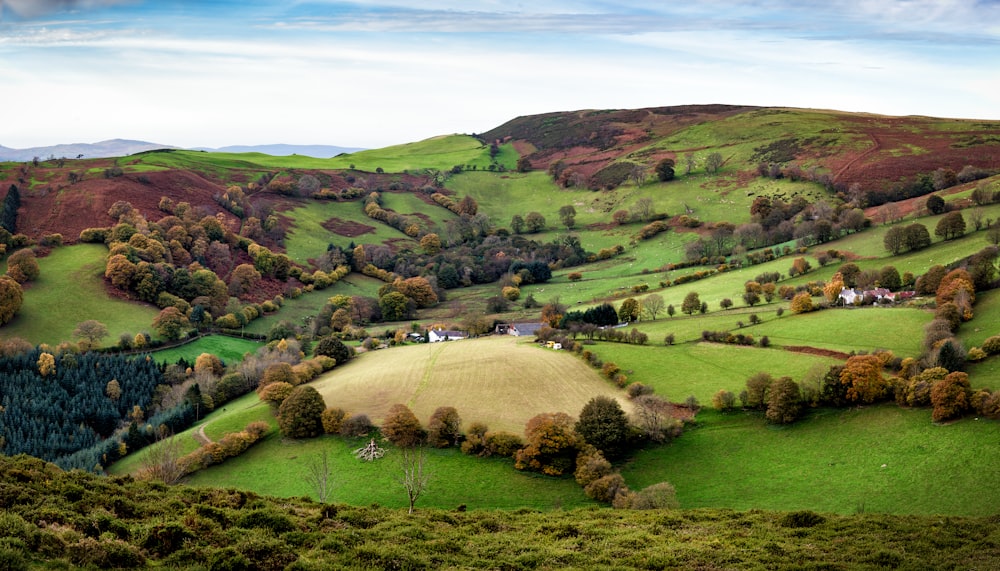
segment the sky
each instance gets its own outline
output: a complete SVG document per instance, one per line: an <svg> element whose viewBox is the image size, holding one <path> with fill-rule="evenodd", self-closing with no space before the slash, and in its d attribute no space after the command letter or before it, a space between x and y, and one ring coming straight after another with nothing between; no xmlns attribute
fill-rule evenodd
<svg viewBox="0 0 1000 571"><path fill-rule="evenodd" d="M288 143L377 148L446 134L484 132L520 115L583 109L619 109L706 103L817 108L899 115L1000 119L1000 0L689 0L684 2L623 0L382 0L349 2L323 0L0 0L0 145L18 148L125 138L186 147Z"/></svg>

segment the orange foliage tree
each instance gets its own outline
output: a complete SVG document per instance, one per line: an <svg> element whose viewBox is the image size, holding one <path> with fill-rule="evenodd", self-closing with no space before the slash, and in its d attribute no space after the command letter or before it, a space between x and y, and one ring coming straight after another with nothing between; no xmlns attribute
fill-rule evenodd
<svg viewBox="0 0 1000 571"><path fill-rule="evenodd" d="M937 422L959 417L968 410L970 405L971 389L967 374L962 372L951 372L941 380L935 383L931 389L932 419Z"/></svg>
<svg viewBox="0 0 1000 571"><path fill-rule="evenodd" d="M515 469L526 470L538 471L548 475L560 476L573 469L575 460L581 440L574 430L572 417L560 412L557 413L542 413L528 420L525 430L527 445L515 454Z"/></svg>
<svg viewBox="0 0 1000 571"><path fill-rule="evenodd" d="M850 402L872 403L880 399L885 395L887 384L882 374L883 363L881 358L876 355L856 355L849 358L840 374L840 382L847 387L846 394L846 399Z"/></svg>

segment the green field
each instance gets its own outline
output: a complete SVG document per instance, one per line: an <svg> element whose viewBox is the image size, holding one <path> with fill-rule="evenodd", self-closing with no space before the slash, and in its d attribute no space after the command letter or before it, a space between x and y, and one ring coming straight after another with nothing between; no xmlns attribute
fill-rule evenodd
<svg viewBox="0 0 1000 571"><path fill-rule="evenodd" d="M626 480L634 488L665 480L675 485L682 508L713 506L740 509L816 510L822 512L851 513L860 511L886 513L970 515L994 515L1000 502L1000 489L985 483L1000 481L1000 442L995 438L998 422L968 418L941 426L932 423L928 409L907 410L891 405L840 410L819 410L788 427L767 426L759 414L737 412L725 415L709 411L699 414L699 427L688 431L670 445L641 452L622 469Z"/></svg>
<svg viewBox="0 0 1000 571"><path fill-rule="evenodd" d="M116 344L120 335L124 333L154 332L151 323L159 310L150 305L122 300L108 295L103 278L107 248L102 245L78 244L53 249L48 256L38 259L40 277L25 288L23 305L12 321L0 328L0 338L21 337L35 344L46 343L54 345L72 339L72 332L80 322L93 319L105 324L110 335L102 341L107 346Z"/></svg>
<svg viewBox="0 0 1000 571"><path fill-rule="evenodd" d="M238 363L246 353L252 353L262 346L261 342L248 339L243 339L219 335L211 335L201 337L194 341L177 347L156 351L152 353L153 358L159 363L175 363L182 358L192 365L199 355L206 353L217 356L227 365Z"/></svg>
<svg viewBox="0 0 1000 571"><path fill-rule="evenodd" d="M588 348L597 353L604 362L614 362L620 366L632 382L640 382L654 388L657 394L674 402L682 402L689 396L695 396L702 405L710 405L712 395L722 389L738 394L745 386L746 379L758 371L766 371L776 378L787 375L800 382L815 366L825 371L830 365L841 363L838 360L776 349L741 347L712 343L688 343L672 346L642 346L613 343L599 343Z"/></svg>

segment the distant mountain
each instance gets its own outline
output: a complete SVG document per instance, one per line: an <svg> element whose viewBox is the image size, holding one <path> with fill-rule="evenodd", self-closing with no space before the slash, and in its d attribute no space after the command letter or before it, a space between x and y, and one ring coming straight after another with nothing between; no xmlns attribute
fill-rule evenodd
<svg viewBox="0 0 1000 571"><path fill-rule="evenodd" d="M17 149L0 146L0 161L29 161L36 157L43 160L51 157L60 158L76 158L81 155L85 158L95 158L114 157L130 155L138 152L168 148L177 148L175 146L136 140L112 139L95 143L79 143Z"/></svg>
<svg viewBox="0 0 1000 571"><path fill-rule="evenodd" d="M195 149L216 152L239 153L256 152L276 156L301 155L319 158L330 158L343 153L350 153L362 150L364 148L343 147L328 145L301 145L279 144L272 144L268 145L236 145L217 148L199 147Z"/></svg>
<svg viewBox="0 0 1000 571"><path fill-rule="evenodd" d="M17 149L0 145L0 161L30 161L36 157L42 160L52 157L74 159L81 155L85 158L121 157L145 151L161 149L176 149L181 148L176 146L137 140L113 139L94 143L79 143ZM326 145L305 145L271 144L269 145L237 145L218 148L198 147L192 149L214 152L242 153L255 152L276 156L303 155L318 158L329 158L340 154L365 150L361 148Z"/></svg>

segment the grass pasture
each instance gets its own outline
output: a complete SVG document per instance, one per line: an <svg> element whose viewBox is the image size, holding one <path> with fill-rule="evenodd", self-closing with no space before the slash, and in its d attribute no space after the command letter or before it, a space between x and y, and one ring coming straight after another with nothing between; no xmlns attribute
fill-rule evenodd
<svg viewBox="0 0 1000 571"><path fill-rule="evenodd" d="M353 168L373 172L379 167L388 172L401 172L405 170L416 170L433 169L445 171L457 165L476 165L477 169L486 170L490 163L489 147L473 137L466 135L453 134L434 137L421 141L340 155L327 160L325 168ZM503 145L497 160L507 168L512 170L516 165L517 155L509 145Z"/></svg>
<svg viewBox="0 0 1000 571"><path fill-rule="evenodd" d="M619 399L625 409L629 408L624 394L574 355L542 348L515 337L497 336L493 337L440 343L413 345L362 355L346 366L337 368L312 383L330 406L337 406L349 411L367 413L377 424L392 404L403 403L409 406L422 422L426 422L438 406L454 406L465 422L485 421L491 429L522 433L527 420L541 412L564 412L575 416L592 397L604 395Z"/></svg>
<svg viewBox="0 0 1000 571"><path fill-rule="evenodd" d="M1000 502L1000 488L983 484L1000 480L1000 442L995 438L998 422L968 418L945 425L932 424L929 409L903 409L891 404L873 407L815 411L790 427L767 426L760 414L734 413L725 415L706 410L699 414L699 427L688 431L670 445L641 452L621 470L628 484L635 489L665 480L674 484L683 509L709 506L739 509L815 510L821 512L854 513L859 511L906 514L994 515Z"/></svg>
<svg viewBox="0 0 1000 571"><path fill-rule="evenodd" d="M283 497L316 496L304 479L308 463L326 451L332 466L333 489L329 501L354 505L379 505L396 508L407 507L406 495L397 479L400 471L396 450L389 446L385 458L371 463L360 461L351 454L353 450L367 444L367 439L349 439L327 436L306 440L285 440L276 432L240 456L192 475L187 483L197 486L228 487L253 490L259 493ZM418 506L451 509L464 503L469 509L512 509L524 507L543 510L566 509L594 504L572 478L559 479L516 471L511 460L478 458L464 455L453 449L428 449L426 469L430 476L429 489L419 502Z"/></svg>
<svg viewBox="0 0 1000 571"><path fill-rule="evenodd" d="M642 346L613 343L601 343L587 347L597 353L605 363L614 362L627 374L630 381L643 383L654 388L657 394L675 402L682 402L689 396L694 395L702 405L710 406L712 396L722 388L737 394L744 388L746 379L758 371L766 371L777 377L787 375L799 382L814 367L821 367L824 372L829 366L841 362L835 359L770 348L741 347L722 344L698 342L671 346Z"/></svg>
<svg viewBox="0 0 1000 571"><path fill-rule="evenodd" d="M201 337L196 340L181 346L156 351L152 353L153 358L159 363L175 363L182 358L192 365L201 353L208 353L218 356L225 364L230 365L239 362L246 353L252 353L262 346L261 342L248 339L244 339L220 335L211 335Z"/></svg>
<svg viewBox="0 0 1000 571"><path fill-rule="evenodd" d="M53 249L48 256L38 259L40 277L25 288L23 305L15 317L0 330L1 338L21 337L35 344L46 343L54 345L73 338L72 332L80 322L92 319L102 322L108 327L109 335L102 341L106 345L114 345L122 333L152 332L152 321L159 310L153 306L114 298L107 294L103 279L107 248L98 244L77 244Z"/></svg>
<svg viewBox="0 0 1000 571"><path fill-rule="evenodd" d="M305 264L309 259L320 256L331 243L346 248L353 240L356 244L369 243L382 243L392 240L410 240L405 234L378 221L371 219L364 215L361 202L308 201L302 206L281 213L295 221L287 234L285 243L287 255L296 262ZM332 218L361 223L372 228L370 232L351 238L327 230L321 225Z"/></svg>

